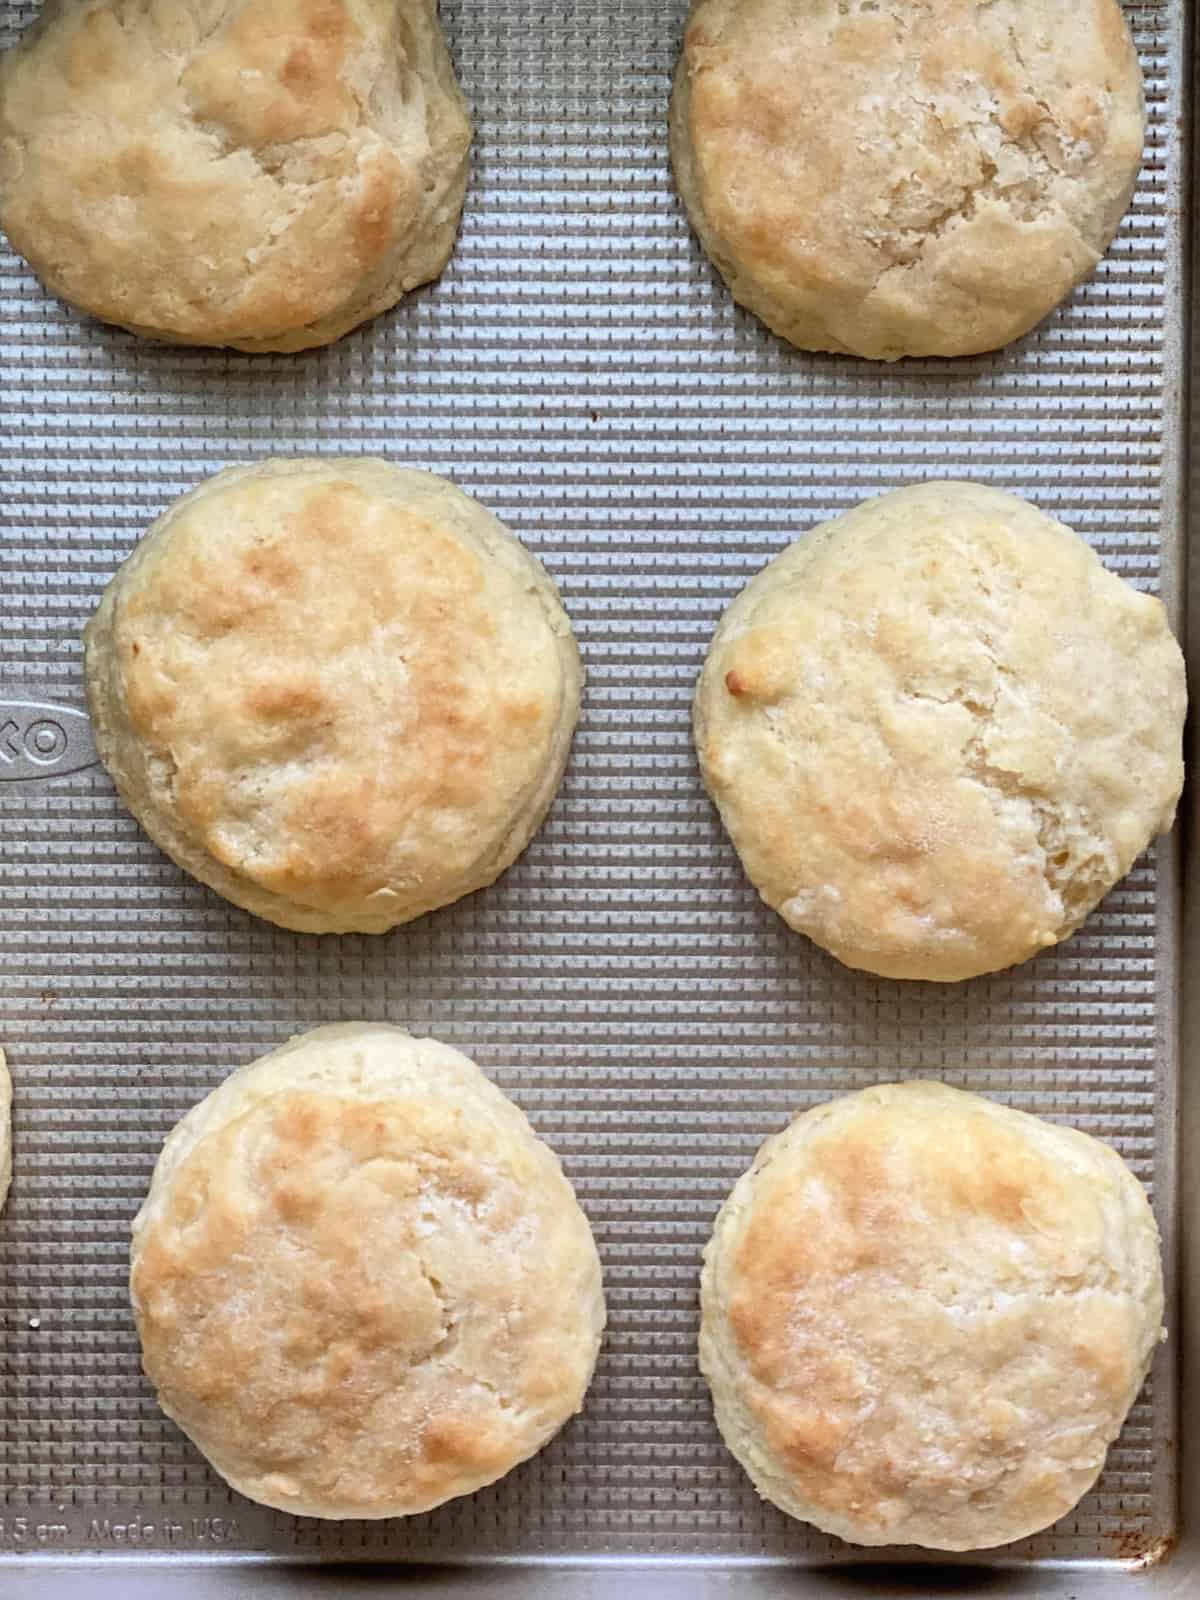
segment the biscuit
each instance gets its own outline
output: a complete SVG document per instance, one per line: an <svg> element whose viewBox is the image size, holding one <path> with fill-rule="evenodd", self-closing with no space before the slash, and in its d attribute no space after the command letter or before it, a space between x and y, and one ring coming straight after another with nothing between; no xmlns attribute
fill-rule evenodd
<svg viewBox="0 0 1200 1600"><path fill-rule="evenodd" d="M1183 779L1181 744L1186 701L1183 660L1160 602L1109 573L1079 536L1016 497L984 486L950 482L905 488L866 503L796 541L759 573L728 608L712 642L695 698L695 737L703 775L750 878L769 906L847 965L888 977L954 981L1016 964L1071 934L1154 838L1171 826Z"/></svg>
<svg viewBox="0 0 1200 1600"><path fill-rule="evenodd" d="M4 1050L0 1048L0 1209L2 1209L7 1199L12 1177L12 1129L11 1125L12 1085Z"/></svg>
<svg viewBox="0 0 1200 1600"><path fill-rule="evenodd" d="M431 0L83 0L47 7L42 21L0 63L0 225L49 290L100 319L161 340L255 351L295 351L332 342L440 273L451 253L464 198L471 128Z"/></svg>
<svg viewBox="0 0 1200 1600"><path fill-rule="evenodd" d="M578 712L582 675L576 644L553 582L533 556L482 506L442 479L375 459L280 460L222 471L170 507L118 571L86 631L86 675L97 748L126 803L150 835L179 865L238 905L282 926L311 932L382 932L492 882L523 850L547 811L563 773Z"/></svg>
<svg viewBox="0 0 1200 1600"><path fill-rule="evenodd" d="M703 1261L700 1355L723 1438L763 1496L793 1516L858 1545L911 1544L952 1551L988 1548L1027 1536L1066 1514L1093 1484L1147 1374L1161 1331L1163 1291L1157 1227L1141 1185L1116 1152L1088 1136L933 1082L873 1088L812 1109L765 1143L722 1207Z"/></svg>
<svg viewBox="0 0 1200 1600"><path fill-rule="evenodd" d="M130 1289L146 1368L163 1407L234 1489L263 1504L305 1516L379 1518L415 1514L491 1483L540 1449L581 1406L595 1363L605 1316L598 1260L590 1229L555 1156L533 1133L523 1114L464 1056L442 1044L378 1024L320 1027L236 1072L187 1114L167 1139L133 1231Z"/></svg>
<svg viewBox="0 0 1200 1600"><path fill-rule="evenodd" d="M795 346L891 361L904 356L955 356L995 349L1026 333L1092 272L1113 237L1134 191L1143 143L1142 81L1136 51L1116 0L768 0L695 0L671 99L670 140L677 185L697 235L737 300Z"/></svg>

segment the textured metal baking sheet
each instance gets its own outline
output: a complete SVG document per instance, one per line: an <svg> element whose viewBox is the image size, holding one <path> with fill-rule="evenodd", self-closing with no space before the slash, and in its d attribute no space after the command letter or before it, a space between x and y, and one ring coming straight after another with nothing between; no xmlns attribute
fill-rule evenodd
<svg viewBox="0 0 1200 1600"><path fill-rule="evenodd" d="M0 695L0 831L0 1031L16 1084L16 1181L0 1229L0 1595L161 1591L169 1572L189 1596L342 1591L352 1580L282 1563L411 1562L404 1591L473 1596L512 1586L570 1600L620 1595L928 1594L936 1579L907 1555L875 1565L761 1504L718 1442L694 1359L697 1262L717 1204L765 1135L822 1097L896 1076L931 1073L1111 1139L1152 1189L1175 1279L1180 928L1178 842L1142 863L1072 942L1015 971L955 988L887 983L841 969L760 907L701 792L687 732L690 689L717 614L762 561L800 530L881 489L939 474L974 477L1025 493L1087 534L1111 565L1183 614L1185 0L1130 5L1147 81L1151 133L1141 185L1118 239L1094 280L1036 334L994 357L892 368L790 352L732 304L692 240L669 181L663 119L683 0L444 0L445 21L479 131L462 244L441 283L331 349L297 357L254 357L158 347L85 321L49 298L0 241ZM116 564L167 502L218 466L278 453L368 451L451 474L528 540L561 582L589 667L586 708L565 789L536 843L497 887L384 939L295 937L254 921L180 875L140 834L89 757L81 707L79 630ZM442 1036L480 1060L562 1154L593 1221L605 1261L611 1328L587 1409L546 1452L492 1489L408 1522L332 1525L264 1512L228 1492L158 1411L140 1376L125 1294L126 1235L162 1136L182 1111L236 1065L312 1023L365 1015ZM1172 1337L1095 1493L1052 1531L981 1566L941 1566L937 1590L1122 1600L1129 1594L1200 1594L1200 1473L1176 1473L1190 1397L1175 1386L1185 1336L1172 1307ZM29 20L26 0L0 0L0 41Z"/></svg>

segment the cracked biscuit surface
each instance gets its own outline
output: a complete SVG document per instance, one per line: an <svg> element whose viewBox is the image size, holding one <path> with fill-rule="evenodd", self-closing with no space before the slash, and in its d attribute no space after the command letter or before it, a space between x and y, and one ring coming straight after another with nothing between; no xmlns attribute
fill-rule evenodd
<svg viewBox="0 0 1200 1600"><path fill-rule="evenodd" d="M270 461L220 472L168 509L118 570L85 632L85 668L96 746L125 802L155 842L186 870L240 907L297 931L381 933L492 883L528 845L558 790L579 710L583 668L555 584L535 557L482 506L444 479L377 460L329 457Z"/></svg>
<svg viewBox="0 0 1200 1600"><path fill-rule="evenodd" d="M524 1116L469 1060L448 1046L382 1025L355 1023L318 1028L236 1072L187 1114L167 1139L133 1231L130 1287L146 1369L164 1408L235 1490L295 1514L333 1518L380 1518L418 1513L492 1482L540 1449L582 1404L597 1356L605 1316L598 1259L589 1226L556 1157L534 1134Z"/></svg>
<svg viewBox="0 0 1200 1600"><path fill-rule="evenodd" d="M1184 664L1161 603L1108 572L1080 537L1016 497L981 485L947 482L908 487L866 503L795 542L758 574L729 607L715 635L697 687L693 725L703 776L750 879L779 915L848 965L893 978L952 981L1011 966L1070 935L1155 836L1170 828L1183 779Z"/></svg>
<svg viewBox="0 0 1200 1600"><path fill-rule="evenodd" d="M1117 0L696 0L689 17L671 107L671 151L680 192L701 241L738 301L799 348L892 360L905 356L955 356L998 348L1028 331L1096 267L1129 204L1140 164L1143 134L1142 83L1137 57Z"/></svg>
<svg viewBox="0 0 1200 1600"><path fill-rule="evenodd" d="M874 1088L813 1108L765 1143L722 1207L704 1257L700 1354L722 1436L763 1495L789 1514L862 1545L915 1544L946 1551L988 1548L1027 1536L1065 1515L1092 1486L1146 1376L1161 1333L1164 1302L1158 1231L1146 1195L1117 1152L1088 1136L938 1083L912 1082Z"/></svg>
<svg viewBox="0 0 1200 1600"><path fill-rule="evenodd" d="M158 339L255 351L295 351L331 342L439 274L452 250L465 190L471 128L441 33L435 0L77 0L47 6L37 26L0 61L0 225L50 290L98 318Z"/></svg>

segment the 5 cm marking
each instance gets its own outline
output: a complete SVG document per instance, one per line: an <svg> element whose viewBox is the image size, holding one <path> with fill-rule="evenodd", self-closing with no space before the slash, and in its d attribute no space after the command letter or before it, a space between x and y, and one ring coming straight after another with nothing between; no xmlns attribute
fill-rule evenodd
<svg viewBox="0 0 1200 1600"><path fill-rule="evenodd" d="M10 1518L0 1518L0 1543L11 1545L61 1545L66 1543L69 1535L68 1525L64 1523L39 1522L18 1516Z"/></svg>

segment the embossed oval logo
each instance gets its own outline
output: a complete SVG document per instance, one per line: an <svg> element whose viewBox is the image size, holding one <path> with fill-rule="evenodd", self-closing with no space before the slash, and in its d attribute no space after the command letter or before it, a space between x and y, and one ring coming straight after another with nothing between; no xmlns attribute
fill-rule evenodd
<svg viewBox="0 0 1200 1600"><path fill-rule="evenodd" d="M71 773L95 764L98 759L87 714L79 709L44 703L0 700L0 781L28 781Z"/></svg>

